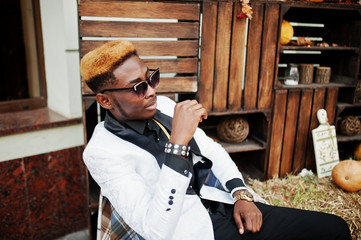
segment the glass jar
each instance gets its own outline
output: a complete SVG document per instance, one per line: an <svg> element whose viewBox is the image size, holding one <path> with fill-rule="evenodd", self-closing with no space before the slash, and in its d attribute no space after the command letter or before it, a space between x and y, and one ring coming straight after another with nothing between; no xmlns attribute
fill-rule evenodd
<svg viewBox="0 0 361 240"><path fill-rule="evenodd" d="M287 85L298 85L299 80L299 76L298 65L296 64L291 64L293 63L289 64L288 65L286 69L285 78L284 84Z"/></svg>

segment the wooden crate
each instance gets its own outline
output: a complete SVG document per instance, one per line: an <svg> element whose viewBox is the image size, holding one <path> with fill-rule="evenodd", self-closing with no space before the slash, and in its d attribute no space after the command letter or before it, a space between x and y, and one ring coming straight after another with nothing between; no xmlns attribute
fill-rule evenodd
<svg viewBox="0 0 361 240"><path fill-rule="evenodd" d="M163 77L157 91L160 93L190 93L196 93L198 89L197 79L198 71L198 53L200 18L200 3L158 2L126 1L121 1L103 0L95 1L79 0L79 22L80 44L80 53L81 57L88 52L93 49L108 41L116 39L130 39L135 46L139 55L150 68L160 68L161 73L170 73L170 76ZM82 82L83 95L91 95L94 93Z"/></svg>
<svg viewBox="0 0 361 240"><path fill-rule="evenodd" d="M275 91L274 107L272 120L272 125L269 155L269 161L267 177L271 178L276 175L284 176L289 173L297 173L304 168L315 170L315 164L313 144L311 131L319 125L316 114L318 110L324 108L327 112L330 125L334 124L338 89L334 87L321 87L319 88L299 88L279 89Z"/></svg>
<svg viewBox="0 0 361 240"><path fill-rule="evenodd" d="M267 109L271 108L275 61L276 57L274 49L276 48L278 24L278 19L280 8L279 4L265 4L257 2L252 4L253 12L253 18L250 22L247 30L246 18L239 19L235 16L241 12L241 8L238 3L226 2L203 2L203 14L202 35L207 37L202 37L199 92L199 100L208 111L215 112L240 111L250 109ZM264 50L262 54L262 49L269 49L269 51Z"/></svg>

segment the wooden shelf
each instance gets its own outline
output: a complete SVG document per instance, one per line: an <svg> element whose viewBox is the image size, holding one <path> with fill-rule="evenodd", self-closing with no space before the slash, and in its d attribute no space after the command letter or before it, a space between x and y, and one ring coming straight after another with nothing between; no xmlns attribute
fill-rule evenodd
<svg viewBox="0 0 361 240"><path fill-rule="evenodd" d="M342 117L341 114L342 113L342 115L347 115L350 113L344 113L343 112L347 110L352 112L351 115L357 114L357 110L356 112L354 108L360 108L361 110L361 102L357 102L352 104L352 103L339 102L336 106L336 112L337 116L341 119Z"/></svg>
<svg viewBox="0 0 361 240"><path fill-rule="evenodd" d="M231 143L220 140L216 135L215 131L209 130L211 131L206 131L207 135L213 139L213 140L222 145L223 148L229 153L234 153L245 152L254 151L265 150L266 148L266 142L251 134L242 142L240 143Z"/></svg>
<svg viewBox="0 0 361 240"><path fill-rule="evenodd" d="M339 102L338 104L337 102L337 107L344 109L345 108L352 108L361 107L361 102L358 102L353 104L349 103Z"/></svg>
<svg viewBox="0 0 361 240"><path fill-rule="evenodd" d="M226 116L230 115L245 114L259 113L263 113L266 116L270 115L271 109L240 109L242 110L232 111L226 111L220 112L212 111L208 112L208 115L211 116Z"/></svg>
<svg viewBox="0 0 361 240"><path fill-rule="evenodd" d="M337 134L337 142L346 142L357 141L361 141L361 134L356 135L352 136L349 136L341 134Z"/></svg>
<svg viewBox="0 0 361 240"><path fill-rule="evenodd" d="M296 89L301 88L299 89L310 88L318 88L335 87L339 87L337 88L346 87L353 87L353 85L345 84L341 83L337 83L319 84L315 83L309 84L305 84L291 85L287 85L280 83L279 83L277 87L281 89Z"/></svg>
<svg viewBox="0 0 361 240"><path fill-rule="evenodd" d="M329 46L331 47L312 46L308 47L309 46L281 46L280 49L280 53L283 53L284 50L292 50L311 51L354 51L352 52L357 53L359 52L359 48L357 47L344 47L340 46L336 47Z"/></svg>
<svg viewBox="0 0 361 240"><path fill-rule="evenodd" d="M330 1L316 2L312 2L292 1L289 1L285 2L281 2L282 6L286 8L294 7L301 8L310 8L321 9L340 10L351 10L360 9L361 7L360 5L355 3L356 4L339 3ZM279 1L264 1L264 0L260 2L269 2L280 3Z"/></svg>
<svg viewBox="0 0 361 240"><path fill-rule="evenodd" d="M264 150L266 147L265 148L266 143L263 141L259 139L254 136L249 136L246 140L241 143L234 144L221 141L219 142L226 150L229 153L243 152L254 151Z"/></svg>

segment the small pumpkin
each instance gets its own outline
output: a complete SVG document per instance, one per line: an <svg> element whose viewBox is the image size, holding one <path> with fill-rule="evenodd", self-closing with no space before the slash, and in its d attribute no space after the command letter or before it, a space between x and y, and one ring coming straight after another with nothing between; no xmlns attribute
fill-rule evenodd
<svg viewBox="0 0 361 240"><path fill-rule="evenodd" d="M281 32L280 41L281 45L285 45L288 44L291 40L294 34L294 30L292 26L288 21L284 20L283 21L281 27Z"/></svg>
<svg viewBox="0 0 361 240"><path fill-rule="evenodd" d="M355 149L354 152L355 157L359 160L361 160L361 142L360 142Z"/></svg>
<svg viewBox="0 0 361 240"><path fill-rule="evenodd" d="M348 159L350 160L346 160L342 161L335 166L332 171L332 176L333 180L336 184L337 185L344 190L350 192L355 192L361 190L361 162L359 161Z"/></svg>

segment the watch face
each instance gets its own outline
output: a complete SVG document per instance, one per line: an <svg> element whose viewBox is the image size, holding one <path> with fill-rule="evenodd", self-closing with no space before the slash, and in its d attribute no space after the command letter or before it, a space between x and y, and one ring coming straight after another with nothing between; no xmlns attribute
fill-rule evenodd
<svg viewBox="0 0 361 240"><path fill-rule="evenodd" d="M253 201L253 195L246 190L242 191L242 196L243 194L242 199L244 199L249 201Z"/></svg>
<svg viewBox="0 0 361 240"><path fill-rule="evenodd" d="M245 191L245 196L246 196L251 199L253 199L253 195L248 192L249 191Z"/></svg>

